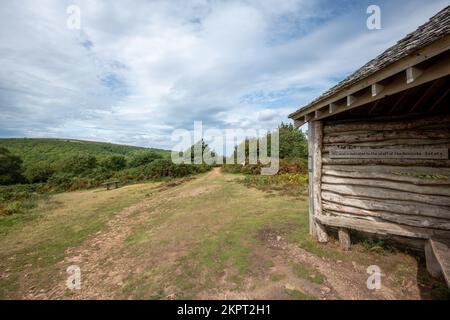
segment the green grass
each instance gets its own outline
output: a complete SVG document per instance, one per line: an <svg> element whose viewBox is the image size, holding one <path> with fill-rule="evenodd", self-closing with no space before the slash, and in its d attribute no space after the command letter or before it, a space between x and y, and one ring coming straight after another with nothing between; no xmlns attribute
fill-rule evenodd
<svg viewBox="0 0 450 320"><path fill-rule="evenodd" d="M318 299L314 296L307 294L295 289L291 289L285 288L285 293L290 297L295 300L315 300Z"/></svg>
<svg viewBox="0 0 450 320"><path fill-rule="evenodd" d="M165 150L122 145L107 143L67 139L43 139L21 138L10 138L6 139L0 139L0 147L5 147L13 154L20 156L24 162L25 168L30 164L42 161L53 163L67 156L71 156L80 153L88 153L99 158L111 155L118 155L131 156L136 153L144 151L153 151L162 155L168 159L170 156L170 151Z"/></svg>
<svg viewBox="0 0 450 320"><path fill-rule="evenodd" d="M83 241L98 231L105 229L105 225L117 212L145 198L145 206L129 215L121 225L131 226L111 252L102 252L101 259L98 263L106 278L109 270L123 269L122 286L118 287L111 286L115 298L128 299L165 299L169 297L178 299L217 298L219 293L225 293L230 296L267 290L268 294L281 292L281 298L298 299L316 299L301 288L289 287L292 283L305 283L295 278L307 280L312 284L321 285L332 280L329 273L322 274L309 264L300 264L288 255L289 251L274 248L269 240L281 236L283 240L331 263L337 262L352 268L351 262L356 261L362 266L377 264L392 280L386 284L398 291L400 286L416 279L418 268L413 258L397 252L379 252L365 249L362 245L354 245L351 252L341 252L337 243L319 244L309 236L307 203L305 199L283 195L275 192L271 197L255 188L249 188L236 181L240 176L216 175L212 172L180 184L145 184L129 186L106 192L98 190L58 194L45 201L40 201L38 207L30 210L34 217L27 220L17 216L0 218L0 248L0 271L10 275L0 279L0 298L21 298L31 286L49 291L59 279L58 263L64 259L67 248L83 246ZM436 286L435 291L441 290L437 282L429 282L430 286ZM66 292L64 297L72 297L71 292Z"/></svg>
<svg viewBox="0 0 450 320"><path fill-rule="evenodd" d="M301 279L305 279L317 284L324 284L326 280L325 276L321 274L321 273L314 269L298 263L293 263L292 265L292 269L295 275Z"/></svg>
<svg viewBox="0 0 450 320"><path fill-rule="evenodd" d="M0 217L0 241L1 245L0 252L1 270L8 270L9 278L0 277L0 298L17 298L19 293L19 283L16 279L23 277L23 273L27 272L27 281L35 281L38 286L48 288L57 274L56 263L63 259L67 248L79 245L90 235L102 229L111 216L140 199L153 188L154 184L137 185L108 192L95 192L97 191L67 193L54 196L55 201L59 201L66 205L56 206L51 202L44 202L29 214L22 216L10 216ZM81 196L84 201L79 201Z"/></svg>

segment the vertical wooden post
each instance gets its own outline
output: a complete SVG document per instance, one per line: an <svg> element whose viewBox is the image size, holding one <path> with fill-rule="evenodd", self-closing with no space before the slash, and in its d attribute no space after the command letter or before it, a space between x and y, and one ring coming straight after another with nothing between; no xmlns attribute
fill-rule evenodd
<svg viewBox="0 0 450 320"><path fill-rule="evenodd" d="M321 121L313 121L312 124L313 129L312 150L313 159L312 186L313 192L312 196L313 204L313 215L316 216L322 215L321 185L322 167L322 152L323 130L323 125ZM325 228L322 224L318 222L313 219L313 223L316 237L318 241L323 243L328 241L328 236Z"/></svg>
<svg viewBox="0 0 450 320"><path fill-rule="evenodd" d="M309 231L310 235L314 238L316 237L315 227L314 214L314 204L313 197L314 193L313 184L313 159L314 147L313 143L314 139L314 127L311 122L308 122L308 178L309 184L308 182L309 194Z"/></svg>
<svg viewBox="0 0 450 320"><path fill-rule="evenodd" d="M340 244L340 248L344 251L350 251L351 241L350 235L348 230L343 228L340 228L338 231L338 235Z"/></svg>

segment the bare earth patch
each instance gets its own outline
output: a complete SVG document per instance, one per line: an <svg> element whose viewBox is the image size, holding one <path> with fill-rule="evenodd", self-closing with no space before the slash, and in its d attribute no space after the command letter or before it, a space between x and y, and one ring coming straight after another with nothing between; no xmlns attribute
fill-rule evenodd
<svg viewBox="0 0 450 320"><path fill-rule="evenodd" d="M105 224L78 244L67 248L62 258L56 261L49 272L27 277L32 267L27 268L17 279L19 291L10 294L25 299L171 299L188 298L211 299L420 299L424 297L418 275L420 271L414 258L405 254L385 252L381 254L366 252L356 245L351 252L342 252L333 243L323 246L312 241L307 234L307 206L305 200L275 194L271 197L258 190L246 187L236 181L236 176L222 174L218 167L209 173L193 179L186 179L153 186L139 200L110 216ZM88 197L93 206L99 198L112 202L123 193L140 187L118 189L109 193L82 192L64 197L60 208L67 216L64 228L70 227L80 230L87 227L85 220L77 221L77 212L65 211L64 206L74 206L76 201L83 204L83 197ZM381 290L369 290L366 285L368 265L379 264L383 272ZM81 290L66 289L67 269L72 264L81 268ZM42 253L33 249L33 243L40 241L39 237L29 238L22 234L20 242L11 235L7 243L14 243L14 252L20 252L16 247L25 244L37 255ZM14 262L7 260L1 274L13 274ZM45 223L51 224L53 219L46 219ZM43 230L53 230L46 226Z"/></svg>

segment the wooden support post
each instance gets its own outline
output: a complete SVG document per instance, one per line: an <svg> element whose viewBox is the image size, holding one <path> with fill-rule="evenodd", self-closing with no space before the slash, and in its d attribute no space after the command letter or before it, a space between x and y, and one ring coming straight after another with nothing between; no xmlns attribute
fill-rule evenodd
<svg viewBox="0 0 450 320"><path fill-rule="evenodd" d="M408 69L407 67L406 74L407 84L410 84L417 80L422 74L423 72L424 71L416 67L409 67Z"/></svg>
<svg viewBox="0 0 450 320"><path fill-rule="evenodd" d="M317 241L321 243L327 243L328 241L328 235L326 229L324 225L317 221L315 221L316 237Z"/></svg>
<svg viewBox="0 0 450 320"><path fill-rule="evenodd" d="M314 139L314 127L311 122L308 122L308 178L309 184L308 182L309 192L309 231L310 235L314 238L316 237L316 231L315 226L316 226L314 218L314 205L313 196L314 192L313 187L313 159L314 147L313 143Z"/></svg>
<svg viewBox="0 0 450 320"><path fill-rule="evenodd" d="M323 125L321 121L315 121L312 123L313 129L313 137L312 141L313 155L313 169L312 180L313 198L312 196L313 204L313 213L314 217L322 215L321 182L322 178L322 152L323 130ZM316 234L316 237L319 242L328 242L328 236L325 227L313 219L314 226Z"/></svg>
<svg viewBox="0 0 450 320"><path fill-rule="evenodd" d="M356 100L355 96L351 95L348 95L347 98L347 103L346 101L347 107L348 107L352 106L355 102Z"/></svg>
<svg viewBox="0 0 450 320"><path fill-rule="evenodd" d="M337 109L338 109L336 104L335 103L331 103L330 105L329 103L329 114L331 114L335 113Z"/></svg>
<svg viewBox="0 0 450 320"><path fill-rule="evenodd" d="M376 97L377 96L383 91L384 88L385 87L377 83L374 84L372 84L371 89L372 97Z"/></svg>
<svg viewBox="0 0 450 320"><path fill-rule="evenodd" d="M342 228L341 227L338 231L338 235L339 239L340 247L343 251L350 251L351 241L350 235L348 229Z"/></svg>
<svg viewBox="0 0 450 320"><path fill-rule="evenodd" d="M434 254L429 240L428 239L425 243L425 248L426 266L427 270L431 275L432 276L436 278L440 277L442 275L442 271L438 261Z"/></svg>

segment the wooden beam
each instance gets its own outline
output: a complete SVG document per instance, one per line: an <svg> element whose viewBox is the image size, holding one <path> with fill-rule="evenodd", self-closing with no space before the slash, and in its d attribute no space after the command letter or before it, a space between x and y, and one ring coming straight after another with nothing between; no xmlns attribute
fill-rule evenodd
<svg viewBox="0 0 450 320"><path fill-rule="evenodd" d="M427 111L428 112L432 112L445 98L448 94L450 90L450 89L447 89L440 97Z"/></svg>
<svg viewBox="0 0 450 320"><path fill-rule="evenodd" d="M323 125L321 121L315 121L313 124L314 129L313 144L313 201L314 211L313 213L315 217L322 215L321 185L322 175L322 157ZM313 223L315 223L315 229L317 240L322 243L328 242L328 236L325 227L318 223L313 219Z"/></svg>
<svg viewBox="0 0 450 320"><path fill-rule="evenodd" d="M340 248L344 251L349 251L351 246L351 240L349 232L349 230L344 228L339 228L338 232L338 236L340 245Z"/></svg>
<svg viewBox="0 0 450 320"><path fill-rule="evenodd" d="M377 100L373 105L369 111L369 115L373 114L376 109L380 103L381 100Z"/></svg>
<svg viewBox="0 0 450 320"><path fill-rule="evenodd" d="M314 199L313 176L313 169L314 143L313 145L314 139L314 127L312 122L308 122L308 171L309 205L309 232L312 237L316 239L316 225L314 217L314 204L313 197Z"/></svg>
<svg viewBox="0 0 450 320"><path fill-rule="evenodd" d="M393 63L387 67L382 69L367 77L362 79L344 90L340 90L333 94L325 98L321 99L316 103L308 105L308 106L289 115L290 118L301 116L314 110L330 104L340 100L351 94L352 94L366 88L372 84L381 82L405 70L410 67L413 67L438 55L450 50L450 35L448 35L443 38L417 51L414 55L410 55L398 61ZM440 77L450 74L450 72L442 72ZM438 62L436 64L446 65L444 63ZM420 81L422 84L428 81ZM378 96L384 96L387 94L381 94Z"/></svg>
<svg viewBox="0 0 450 320"><path fill-rule="evenodd" d="M410 113L414 112L421 104L424 101L429 97L430 93L434 91L436 88L438 83L440 83L440 81L439 80L435 80L421 96L414 104L410 109L409 112Z"/></svg>
<svg viewBox="0 0 450 320"><path fill-rule="evenodd" d="M429 239L434 236L443 237L450 237L450 232L448 231L408 226L402 226L395 223L372 221L358 219L354 219L345 217L329 216L322 215L314 218L323 225L341 228L346 228L381 235L393 235L424 239Z"/></svg>
<svg viewBox="0 0 450 320"><path fill-rule="evenodd" d="M326 108L319 109L315 111L315 117L316 119L328 114L329 114L329 109L328 107L324 107Z"/></svg>
<svg viewBox="0 0 450 320"><path fill-rule="evenodd" d="M438 266L449 288L450 288L450 240L446 239L431 238L427 244L429 252L428 251L427 260L430 256L430 252L433 257L435 262L437 263L436 267ZM428 260L427 262L427 270L429 265Z"/></svg>
<svg viewBox="0 0 450 320"><path fill-rule="evenodd" d="M311 114L306 114L304 117L304 121L307 122L311 121L315 116L315 113L309 113Z"/></svg>
<svg viewBox="0 0 450 320"><path fill-rule="evenodd" d="M297 128L301 127L304 123L305 125L305 121L303 120L294 120L294 126Z"/></svg>
<svg viewBox="0 0 450 320"><path fill-rule="evenodd" d="M332 103L330 104L329 105L329 114L331 114L335 113L338 108L337 105L338 104Z"/></svg>
<svg viewBox="0 0 450 320"><path fill-rule="evenodd" d="M384 86L379 84L380 83L373 83L371 87L372 97L376 97L378 95L384 90Z"/></svg>
<svg viewBox="0 0 450 320"><path fill-rule="evenodd" d="M393 114L397 109L404 101L405 99L408 95L409 94L407 90L405 90L400 96L395 103L391 108L388 113L389 114Z"/></svg>
<svg viewBox="0 0 450 320"><path fill-rule="evenodd" d="M415 67L410 67L406 69L406 83L409 84L413 83L415 81L423 74L423 70L419 68Z"/></svg>
<svg viewBox="0 0 450 320"><path fill-rule="evenodd" d="M348 95L347 97L347 101L346 103L347 107L351 106L355 103L356 99L356 97L352 95Z"/></svg>
<svg viewBox="0 0 450 320"><path fill-rule="evenodd" d="M429 66L428 68L424 69L423 74L412 83L407 85L403 77L399 76L399 77L390 83L385 85L385 89L378 95L374 97L370 94L360 97L349 106L347 105L343 105L337 110L336 110L335 114L341 113L349 110L381 99L385 97L390 96L403 91L440 78L450 75L450 52L444 59ZM327 117L328 116L323 116L317 120L319 120Z"/></svg>

